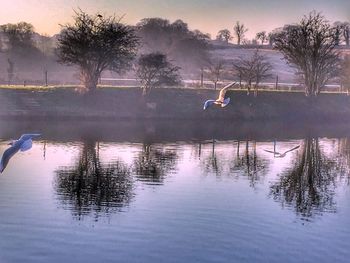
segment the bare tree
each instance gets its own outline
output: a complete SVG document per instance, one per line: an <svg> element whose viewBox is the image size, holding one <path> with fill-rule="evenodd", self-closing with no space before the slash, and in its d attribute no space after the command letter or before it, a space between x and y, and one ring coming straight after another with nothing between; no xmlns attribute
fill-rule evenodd
<svg viewBox="0 0 350 263"><path fill-rule="evenodd" d="M222 29L224 30L220 30L217 35L216 38L218 40L223 41L227 43L232 39L232 36L229 30L227 29Z"/></svg>
<svg viewBox="0 0 350 263"><path fill-rule="evenodd" d="M223 73L225 68L223 60L220 60L216 61L211 61L209 64L208 68L209 78L214 84L214 90L218 89L217 88L217 84L221 77Z"/></svg>
<svg viewBox="0 0 350 263"><path fill-rule="evenodd" d="M143 87L143 95L145 95L153 88L159 86L165 85L172 86L176 85L180 83L180 76L177 74L180 68L171 64L167 59L166 55L159 53L151 53L149 54L141 55L138 60L137 65L136 74L140 81Z"/></svg>
<svg viewBox="0 0 350 263"><path fill-rule="evenodd" d="M348 22L344 22L340 24L342 32L342 33L346 46L349 46L350 42L350 24Z"/></svg>
<svg viewBox="0 0 350 263"><path fill-rule="evenodd" d="M277 28L275 29L270 32L269 31L267 38L268 36L269 45L272 46L273 46L273 45L275 41L276 36L282 31L282 28Z"/></svg>
<svg viewBox="0 0 350 263"><path fill-rule="evenodd" d="M344 41L346 46L349 46L350 38L350 26L349 22L340 22L338 21L334 23L334 26L339 28L339 32L340 34L339 38L343 38Z"/></svg>
<svg viewBox="0 0 350 263"><path fill-rule="evenodd" d="M260 31L262 32L258 32L256 35L256 39L261 41L261 43L263 46L266 40L267 42L268 36L267 34L266 31Z"/></svg>
<svg viewBox="0 0 350 263"><path fill-rule="evenodd" d="M249 30L243 25L245 24L241 24L238 20L234 26L234 32L237 39L237 44L240 45L241 43L242 38L243 40L245 33Z"/></svg>
<svg viewBox="0 0 350 263"><path fill-rule="evenodd" d="M91 16L81 11L75 13L73 25L68 24L64 26L58 39L58 43L57 52L60 62L65 64L78 66L80 70L80 75L85 91L93 91L96 89L98 80L104 70L110 70L120 72L129 66L136 53L138 41L132 28L123 24L119 20L114 17L103 17L100 15Z"/></svg>
<svg viewBox="0 0 350 263"><path fill-rule="evenodd" d="M335 51L336 41L334 34L334 30L321 14L314 11L303 18L298 24L294 25L285 26L281 33L278 34L275 39L275 48L281 52L288 63L296 68L297 72L305 86L305 92L306 96L315 96L319 94L321 90L330 79L336 76L339 64L339 54Z"/></svg>
<svg viewBox="0 0 350 263"><path fill-rule="evenodd" d="M247 94L249 94L253 83L255 82L254 88L255 88L254 94L256 97L259 83L263 80L267 78L271 77L271 73L272 65L267 61L266 57L261 54L258 49L257 49L251 58L243 58L239 59L235 64L234 62L234 67L240 78L246 83L247 87Z"/></svg>

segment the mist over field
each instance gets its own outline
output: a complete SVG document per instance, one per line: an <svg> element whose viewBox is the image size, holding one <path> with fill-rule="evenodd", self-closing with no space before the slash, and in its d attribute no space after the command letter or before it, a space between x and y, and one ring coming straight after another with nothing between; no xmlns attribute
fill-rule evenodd
<svg viewBox="0 0 350 263"><path fill-rule="evenodd" d="M204 81L211 82L211 75L209 66L218 62L223 63L223 71L219 80L238 80L239 76L234 67L234 63L241 59L248 59L252 57L257 48L271 65L271 75L264 80L267 82L274 82L277 75L281 83L300 83L295 73L295 69L288 64L281 53L273 48L273 42L268 40L267 32L265 43L257 38L251 39L244 38L241 44L237 46L237 38L234 31L229 32L229 38L225 39L223 35L213 36L197 30L190 30L188 24L181 20L170 21L162 18L148 18L140 21L133 27L139 39L139 47L136 56L152 52L160 52L166 55L171 62L180 68L180 74L183 80L190 80L194 83L200 80L202 71ZM57 48L59 33L52 36L38 34L29 22L21 24L4 24L0 33L0 84L31 84L42 85L48 78L48 83L52 85L69 84L80 84L79 69L75 66L68 66L58 63ZM106 70L101 74L102 84L115 85L138 85L137 81L130 80L136 78L134 69L130 68L120 73ZM18 36L11 38L11 32L4 32L6 26L18 26ZM349 53L345 40L342 36L339 45L342 56ZM125 81L117 81L111 79L130 79Z"/></svg>

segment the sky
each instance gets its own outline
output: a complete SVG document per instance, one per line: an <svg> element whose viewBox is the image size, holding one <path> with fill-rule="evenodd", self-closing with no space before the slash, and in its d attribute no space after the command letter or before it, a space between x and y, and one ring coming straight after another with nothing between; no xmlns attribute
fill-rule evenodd
<svg viewBox="0 0 350 263"><path fill-rule="evenodd" d="M249 38L253 38L257 32L264 30L269 31L284 24L297 22L306 14L312 10L321 11L329 21L350 21L350 0L244 0L127 0L1 0L0 24L15 23L22 21L32 23L38 33L52 35L60 31L60 24L65 24L72 21L73 10L79 8L90 14L100 13L104 15L112 15L123 16L123 22L134 25L143 18L150 17L160 17L169 19L171 22L177 19L181 19L189 25L190 29L197 29L210 34L214 38L219 30L226 28L232 31L233 25L236 21L242 21L249 29L246 35Z"/></svg>

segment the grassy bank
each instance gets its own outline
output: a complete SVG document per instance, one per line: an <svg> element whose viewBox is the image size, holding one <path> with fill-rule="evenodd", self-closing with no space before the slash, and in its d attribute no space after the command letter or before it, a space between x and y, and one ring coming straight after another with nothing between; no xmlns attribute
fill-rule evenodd
<svg viewBox="0 0 350 263"><path fill-rule="evenodd" d="M350 97L340 93L324 93L312 100L305 97L303 92L275 91L259 91L257 98L252 94L248 96L244 90L231 90L227 92L227 96L231 97L231 102L226 108L213 107L203 112L203 103L206 99L217 98L218 91L203 89L187 89L173 88L155 89L146 97L141 95L141 89L136 87L123 88L101 87L92 94L81 95L75 92L73 86L57 87L27 87L16 86L12 87L0 87L0 118L48 118L71 119L86 119L90 120L99 119L178 119L209 120L213 119L236 120L303 120L350 120Z"/></svg>

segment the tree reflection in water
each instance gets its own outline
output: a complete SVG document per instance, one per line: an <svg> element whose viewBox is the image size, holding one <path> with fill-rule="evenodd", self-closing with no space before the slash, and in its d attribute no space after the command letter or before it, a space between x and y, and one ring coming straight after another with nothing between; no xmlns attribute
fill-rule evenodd
<svg viewBox="0 0 350 263"><path fill-rule="evenodd" d="M325 211L330 212L335 212L335 203L334 198L336 183L337 171L336 167L337 163L326 156L321 149L319 144L319 140L314 138L308 138L304 140L301 150L301 154L298 155L294 162L294 167L288 170L280 177L279 181L271 186L271 194L275 200L281 202L283 206L287 205L293 207L297 214L303 217L310 217L316 214L320 214Z"/></svg>
<svg viewBox="0 0 350 263"><path fill-rule="evenodd" d="M211 144L211 152L207 157L203 159L202 164L203 162L204 169L206 173L212 173L216 175L217 176L221 174L223 170L224 163L222 161L223 158L218 158L216 152L215 148L216 144L215 139L212 139Z"/></svg>
<svg viewBox="0 0 350 263"><path fill-rule="evenodd" d="M142 146L142 149L134 161L133 168L134 166L135 173L140 181L151 184L162 184L165 176L169 173L175 171L177 166L178 156L175 150L171 149L172 150L157 147L148 143L144 143Z"/></svg>
<svg viewBox="0 0 350 263"><path fill-rule="evenodd" d="M237 171L239 175L243 174L249 178L251 187L255 187L257 182L267 173L268 161L259 157L256 150L256 141L251 142L252 148L249 144L248 139L244 144L245 146L242 154L240 154L241 144L238 140L237 146L237 150L236 157L231 168L231 172L236 173Z"/></svg>
<svg viewBox="0 0 350 263"><path fill-rule="evenodd" d="M342 139L338 139L338 152L336 158L339 164L338 165L339 174L346 180L347 185L350 185L350 138L340 138Z"/></svg>
<svg viewBox="0 0 350 263"><path fill-rule="evenodd" d="M113 212L118 211L124 206L129 203L133 195L133 182L130 170L126 165L119 161L107 164L102 164L99 157L98 149L95 142L84 142L80 155L76 163L73 167L63 167L56 171L57 175L54 184L58 196L64 207L72 211L74 217L80 220L85 215L93 213L96 221L102 213L107 215Z"/></svg>

